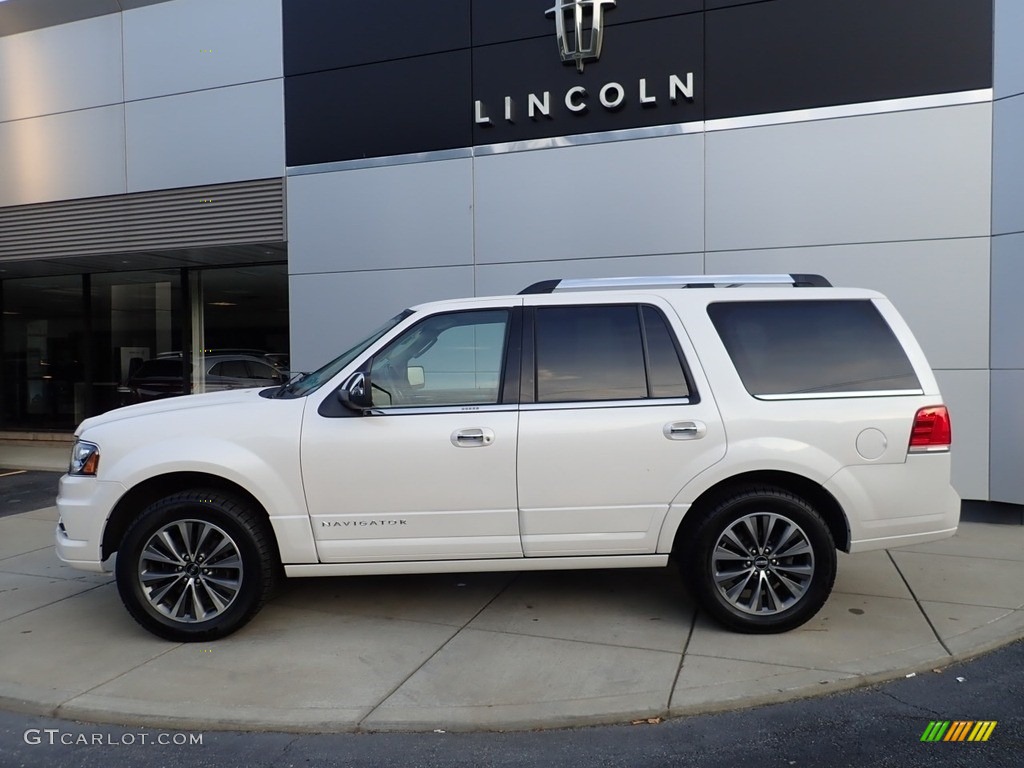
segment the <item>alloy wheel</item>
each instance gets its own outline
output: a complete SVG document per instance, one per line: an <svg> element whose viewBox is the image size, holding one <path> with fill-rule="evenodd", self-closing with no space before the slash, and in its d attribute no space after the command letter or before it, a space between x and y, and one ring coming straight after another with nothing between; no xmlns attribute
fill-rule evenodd
<svg viewBox="0 0 1024 768"><path fill-rule="evenodd" d="M143 593L151 606L164 616L177 622L190 623L206 621L222 614L231 606L241 589L243 574L242 558L238 545L222 528L209 522L195 519L184 519L167 524L151 536L142 549L138 564L138 577Z"/></svg>
<svg viewBox="0 0 1024 768"><path fill-rule="evenodd" d="M804 530L792 520L778 513L758 512L745 515L729 525L719 537L712 551L713 578L717 589L726 602L742 612L762 616L769 616L783 612L799 601L807 591L811 583L815 567L813 547Z"/></svg>

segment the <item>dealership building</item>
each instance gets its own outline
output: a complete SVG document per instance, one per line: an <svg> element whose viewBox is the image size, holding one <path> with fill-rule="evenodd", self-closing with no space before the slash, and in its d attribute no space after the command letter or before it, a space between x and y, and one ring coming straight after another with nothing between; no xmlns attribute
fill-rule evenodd
<svg viewBox="0 0 1024 768"><path fill-rule="evenodd" d="M189 361L224 352L289 354L292 370L315 368L403 307L440 298L517 292L531 282L560 277L784 272L821 273L834 284L875 288L890 296L921 342L952 412L955 486L964 498L1024 505L1024 300L1024 77L1024 4L1017 0L403 0L0 0L0 437L70 433L83 418L125 403L127 378L138 362L161 356ZM182 380L185 391L205 386L199 375Z"/></svg>

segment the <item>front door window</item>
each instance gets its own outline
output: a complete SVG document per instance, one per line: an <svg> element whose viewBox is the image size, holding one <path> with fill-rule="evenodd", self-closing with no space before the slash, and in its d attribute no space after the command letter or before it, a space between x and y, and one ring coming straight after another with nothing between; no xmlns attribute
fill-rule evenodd
<svg viewBox="0 0 1024 768"><path fill-rule="evenodd" d="M461 312L433 316L414 326L374 357L370 371L374 407L411 407L470 405L493 405L499 403L501 375L509 314L507 310L494 310Z"/></svg>

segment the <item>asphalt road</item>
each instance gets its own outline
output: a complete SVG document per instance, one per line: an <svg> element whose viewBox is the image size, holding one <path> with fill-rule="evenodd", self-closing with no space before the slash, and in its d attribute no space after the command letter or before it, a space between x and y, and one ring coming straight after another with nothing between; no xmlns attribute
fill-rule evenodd
<svg viewBox="0 0 1024 768"><path fill-rule="evenodd" d="M737 712L680 719L654 724L513 733L471 733L297 735L268 733L184 732L88 725L0 712L0 764L7 768L116 768L132 766L160 766L164 768L285 766L292 768L327 766L401 768L428 766L443 768L582 767L634 768L684 766L707 768L912 768L1019 767L1024 764L1024 645L1023 641L973 661L863 690ZM987 742L921 742L922 735L932 720L993 720L998 722ZM59 676L59 659L53 673Z"/></svg>
<svg viewBox="0 0 1024 768"><path fill-rule="evenodd" d="M0 517L31 511L54 505L60 473L47 471L30 471L0 468Z"/></svg>

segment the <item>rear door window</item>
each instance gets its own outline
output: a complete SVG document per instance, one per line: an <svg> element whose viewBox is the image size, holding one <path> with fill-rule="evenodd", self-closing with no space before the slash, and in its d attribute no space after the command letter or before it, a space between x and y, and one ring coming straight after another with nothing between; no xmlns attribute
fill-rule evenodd
<svg viewBox="0 0 1024 768"><path fill-rule="evenodd" d="M622 305L592 305L537 308L536 314L536 401L540 403L575 402L687 397L689 392L682 362L670 330L661 312L652 306Z"/></svg>
<svg viewBox="0 0 1024 768"><path fill-rule="evenodd" d="M844 300L810 301L785 301L718 302L708 305L708 313L726 348L747 391L752 395L765 399L868 394L885 392L920 393L920 383L906 354L892 330L870 300Z"/></svg>

